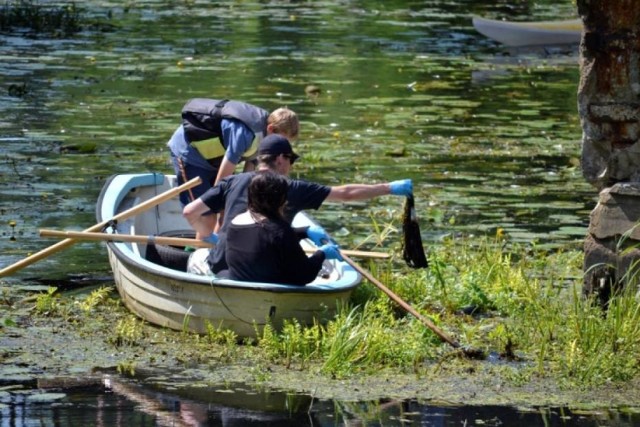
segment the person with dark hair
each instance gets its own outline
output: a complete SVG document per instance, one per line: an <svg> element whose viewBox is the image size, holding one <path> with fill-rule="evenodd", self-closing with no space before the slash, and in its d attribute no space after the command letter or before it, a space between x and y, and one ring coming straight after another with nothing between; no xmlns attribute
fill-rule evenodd
<svg viewBox="0 0 640 427"><path fill-rule="evenodd" d="M223 274L234 280L302 285L312 282L317 276L325 259L341 259L338 247L334 244L326 243L308 257L298 242L302 239L308 237L306 228L295 230L284 218L284 207L287 199L288 181L285 176L266 170L254 174L248 186L248 209L231 220L227 232L226 262L228 266L228 273Z"/></svg>
<svg viewBox="0 0 640 427"><path fill-rule="evenodd" d="M218 242L212 250L198 250L191 257L189 270L201 274L216 274L227 269L226 256L226 235L230 221L248 208L248 187L255 172L248 172L226 177L200 197L183 208L183 215L196 231L206 227L202 219L207 212L225 211L225 219L218 235ZM290 224L296 214L303 210L316 210L326 201L346 201L365 200L384 195L409 196L413 190L412 181L407 179L375 184L348 184L331 187L302 180L288 178L287 202L284 209L284 218ZM258 171L269 170L287 177L293 165L299 157L294 151L286 138L276 133L263 138L258 150ZM324 240L329 240L321 226L317 226L307 229L307 235L317 246L321 246ZM206 260L202 254L206 252Z"/></svg>

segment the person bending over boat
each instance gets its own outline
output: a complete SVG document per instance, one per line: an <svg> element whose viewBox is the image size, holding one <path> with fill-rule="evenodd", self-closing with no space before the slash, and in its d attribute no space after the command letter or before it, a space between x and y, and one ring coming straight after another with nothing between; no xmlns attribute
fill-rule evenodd
<svg viewBox="0 0 640 427"><path fill-rule="evenodd" d="M300 240L307 237L307 228L295 229L284 219L284 206L287 199L288 181L286 177L266 169L254 174L248 187L248 209L232 219L227 229L226 246L226 261L229 273L224 276L234 280L302 285L312 282L317 276L325 259L341 259L338 247L334 244L326 243L310 256L306 255L300 244Z"/></svg>
<svg viewBox="0 0 640 427"><path fill-rule="evenodd" d="M247 189L255 172L247 172L226 177L200 197L184 207L183 215L195 230L204 235L207 229L202 217L209 211L216 213L225 210L225 219L217 237L218 243L210 250L198 250L191 257L189 270L201 274L218 274L228 268L226 262L226 243L229 218L233 218L247 209ZM349 184L331 187L302 180L288 178L287 202L284 211L284 218L290 224L296 214L303 210L316 210L326 201L346 201L365 200L385 195L409 196L413 190L411 179L399 180L387 183L371 184ZM289 141L283 135L271 134L263 139L258 149L257 164L258 171L269 170L284 176L288 176L293 165L299 157L293 150ZM308 236L317 246L321 246L324 240L329 240L322 227L310 227L307 231ZM203 259L206 254L206 263Z"/></svg>
<svg viewBox="0 0 640 427"><path fill-rule="evenodd" d="M278 133L295 140L299 131L299 123L296 113L286 108L278 108L270 114L262 108L243 102L231 100L218 100L203 98L195 98L188 101L182 109L182 123L176 130L167 144L169 148L172 162L179 185L196 177L203 179L201 184L180 194L180 200L184 206L197 198L223 178L232 174L239 163L244 160L244 171L255 170L255 157L260 140L267 134ZM203 220L205 234L196 237L209 236L216 226L216 215L208 215Z"/></svg>

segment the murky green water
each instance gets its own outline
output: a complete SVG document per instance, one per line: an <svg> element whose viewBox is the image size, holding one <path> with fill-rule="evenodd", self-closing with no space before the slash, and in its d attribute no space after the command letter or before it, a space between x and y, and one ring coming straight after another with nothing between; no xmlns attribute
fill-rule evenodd
<svg viewBox="0 0 640 427"><path fill-rule="evenodd" d="M171 1L151 0L126 2L88 1L81 4L84 30L72 38L33 37L17 32L0 35L0 160L0 265L8 265L54 242L39 238L39 228L83 229L95 224L94 204L105 178L114 173L157 171L171 173L165 143L179 122L180 108L190 96L230 97L253 102L270 110L284 104L297 111L303 122L298 150L304 156L293 172L303 178L329 184L413 178L424 240L432 242L451 232L492 233L500 226L515 240L554 247L581 240L596 193L582 179L579 164L581 130L576 105L578 70L576 49L510 52L473 31L470 14L538 20L573 14L571 2L530 2L487 4L463 0L447 1L243 2ZM326 205L315 215L348 245L355 245L371 233L372 221L398 224L402 201L392 196L365 203ZM109 275L105 253L100 243L84 243L23 270L14 277L68 277L72 275ZM306 95L305 86L313 84L322 88L319 96ZM384 242L389 247L399 242L398 234Z"/></svg>
<svg viewBox="0 0 640 427"><path fill-rule="evenodd" d="M417 208L426 245L452 233L491 234L502 227L512 240L550 248L581 243L597 193L583 180L579 166L581 129L575 101L579 76L577 48L512 52L484 38L471 27L471 15L539 20L573 16L571 1L478 2L470 0L424 1L229 1L181 0L111 1L89 0L80 3L84 30L73 37L34 36L19 30L0 34L0 267L5 267L56 242L37 235L40 228L82 230L95 224L94 206L102 184L111 174L153 171L172 173L165 144L178 123L181 106L191 97L235 98L271 109L286 105L298 112L303 124L297 151L304 155L293 171L300 177L328 184L413 178ZM110 281L106 251L101 243L82 243L28 267L5 281L26 283L33 279ZM403 202L394 196L363 203L326 205L314 215L347 246L354 246L371 234L372 222L398 224ZM441 407L411 408L385 419L385 425L399 425L403 416L414 419L411 425L458 425L473 415L452 415ZM67 398L46 412L61 417L81 416L64 410L75 403ZM157 419L136 411L138 425L153 425ZM99 395L89 398L88 406L116 404ZM385 240L386 249L398 246L400 233ZM320 86L319 96L305 93L307 85ZM546 425L548 415L535 414L536 425ZM331 425L335 418L312 425Z"/></svg>

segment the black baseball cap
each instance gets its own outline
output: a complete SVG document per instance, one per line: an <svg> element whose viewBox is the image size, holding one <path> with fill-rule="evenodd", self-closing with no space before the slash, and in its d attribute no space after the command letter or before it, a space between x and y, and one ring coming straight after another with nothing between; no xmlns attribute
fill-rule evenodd
<svg viewBox="0 0 640 427"><path fill-rule="evenodd" d="M292 161L296 161L299 157L293 150L291 145L288 139L278 134L270 134L263 139L260 143L258 150L258 155L278 155L283 154L290 155Z"/></svg>

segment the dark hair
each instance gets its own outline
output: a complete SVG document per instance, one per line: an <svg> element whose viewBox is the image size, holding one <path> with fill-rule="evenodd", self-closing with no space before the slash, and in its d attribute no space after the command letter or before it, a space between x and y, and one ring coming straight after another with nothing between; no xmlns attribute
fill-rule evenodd
<svg viewBox="0 0 640 427"><path fill-rule="evenodd" d="M288 182L285 176L269 171L258 171L252 178L248 188L248 210L264 216L270 219L282 218L282 208L286 202L288 189Z"/></svg>

